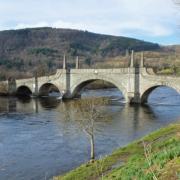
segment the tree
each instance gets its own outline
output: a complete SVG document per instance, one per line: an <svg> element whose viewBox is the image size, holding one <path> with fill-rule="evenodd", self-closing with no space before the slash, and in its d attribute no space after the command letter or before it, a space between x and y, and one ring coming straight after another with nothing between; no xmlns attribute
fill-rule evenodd
<svg viewBox="0 0 180 180"><path fill-rule="evenodd" d="M41 63L36 67L35 71L35 75L36 73L38 77L41 76L45 76L48 72L48 68L46 63Z"/></svg>
<svg viewBox="0 0 180 180"><path fill-rule="evenodd" d="M103 105L107 104L107 101L101 98L92 98L90 99L84 99L78 100L74 102L75 112L76 113L78 114L75 116L79 118L76 120L80 127L85 133L89 139L90 141L91 152L90 155L90 161L93 162L95 158L95 132L96 124L101 117L103 117L101 109L99 107Z"/></svg>
<svg viewBox="0 0 180 180"><path fill-rule="evenodd" d="M92 61L93 60L89 57L85 59L85 64L88 64L86 65L91 66Z"/></svg>

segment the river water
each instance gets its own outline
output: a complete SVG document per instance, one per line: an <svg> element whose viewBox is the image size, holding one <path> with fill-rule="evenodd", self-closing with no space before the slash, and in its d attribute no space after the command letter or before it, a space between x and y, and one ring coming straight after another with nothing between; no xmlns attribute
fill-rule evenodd
<svg viewBox="0 0 180 180"><path fill-rule="evenodd" d="M22 100L15 98L0 98L0 180L31 180L48 179L55 175L62 174L74 168L87 161L90 155L90 146L89 141L86 135L82 130L76 120L79 116L75 110L76 101L82 100L75 100L63 102L54 98L46 98L39 100L30 99ZM149 101L149 105L145 106L131 106L123 102L121 93L117 89L95 90L87 90L83 92L83 99L89 98L93 95L100 96L108 96L111 101L107 105L100 108L102 112L103 116L95 125L95 151L98 158L110 153L115 149L123 146L159 128L171 123L180 122L180 95L171 89L167 88L158 88L152 92Z"/></svg>

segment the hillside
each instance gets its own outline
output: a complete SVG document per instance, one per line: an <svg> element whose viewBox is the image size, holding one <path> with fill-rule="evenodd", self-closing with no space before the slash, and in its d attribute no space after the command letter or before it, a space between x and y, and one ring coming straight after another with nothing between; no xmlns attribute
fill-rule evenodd
<svg viewBox="0 0 180 180"><path fill-rule="evenodd" d="M97 160L93 163L90 162L86 163L64 175L55 177L52 179L57 180L72 180L76 179L81 180L101 179L108 180L119 180L136 179L149 180L153 179L166 180L178 180L180 176L180 124L175 124L161 129L137 141L132 143L125 147L118 149L111 154L103 158L104 159Z"/></svg>
<svg viewBox="0 0 180 180"><path fill-rule="evenodd" d="M0 68L1 74L0 79L6 79L11 76L18 78L23 77L28 77L33 76L34 72L38 70L39 76L51 72L57 68L62 67L62 61L64 52L68 58L68 66L73 68L74 64L74 57L78 55L80 58L82 66L87 66L101 62L107 61L111 58L113 58L127 54L127 50L133 49L136 51L152 51L160 49L159 45L152 43L130 38L96 34L84 31L65 29L41 28L35 28L31 29L14 30L2 31L0 33Z"/></svg>

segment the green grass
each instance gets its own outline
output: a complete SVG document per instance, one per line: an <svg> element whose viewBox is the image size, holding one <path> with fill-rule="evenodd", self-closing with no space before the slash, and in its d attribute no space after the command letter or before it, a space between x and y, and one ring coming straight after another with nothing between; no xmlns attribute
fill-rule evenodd
<svg viewBox="0 0 180 180"><path fill-rule="evenodd" d="M170 125L155 132L141 139L115 151L110 155L102 159L98 160L93 163L84 164L68 173L63 176L54 177L54 180L60 180L58 179L67 180L76 180L95 179L112 180L110 179L121 180L129 180L134 179L141 180L150 180L154 178L152 177L157 177L157 179L176 179L180 178L180 124Z"/></svg>
<svg viewBox="0 0 180 180"><path fill-rule="evenodd" d="M180 67L170 67L172 68L168 68L162 69L162 70L158 72L158 74L167 75L173 75L180 76Z"/></svg>

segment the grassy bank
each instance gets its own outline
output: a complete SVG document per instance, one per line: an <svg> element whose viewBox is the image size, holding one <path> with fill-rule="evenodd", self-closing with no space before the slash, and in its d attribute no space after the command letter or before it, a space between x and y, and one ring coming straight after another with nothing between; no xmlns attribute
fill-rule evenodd
<svg viewBox="0 0 180 180"><path fill-rule="evenodd" d="M165 68L157 72L157 74L164 75L171 75L180 76L180 67L173 67L172 65L171 69L169 66L169 68Z"/></svg>
<svg viewBox="0 0 180 180"><path fill-rule="evenodd" d="M174 179L180 179L180 124L175 124L159 130L141 139L115 151L110 155L102 159L98 160L93 163L84 164L68 173L63 176L55 177L52 179L57 180L90 180L99 179L108 180L115 179L129 180L133 179L142 180L160 179L165 180Z"/></svg>

